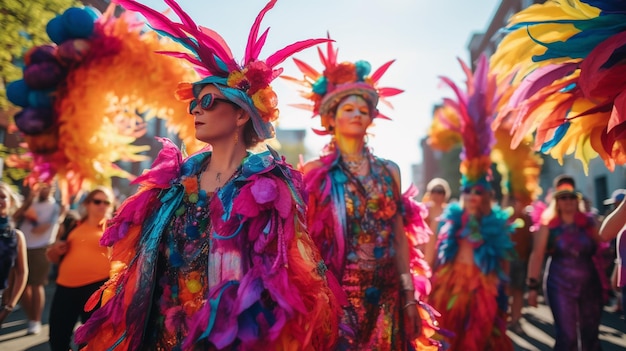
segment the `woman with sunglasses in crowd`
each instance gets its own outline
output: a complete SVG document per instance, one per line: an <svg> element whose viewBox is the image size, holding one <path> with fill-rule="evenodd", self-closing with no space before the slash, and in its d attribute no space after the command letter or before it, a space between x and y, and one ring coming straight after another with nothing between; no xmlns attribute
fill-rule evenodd
<svg viewBox="0 0 626 351"><path fill-rule="evenodd" d="M596 222L592 216L584 212L581 194L575 190L575 181L571 176L563 175L554 179L554 192L548 208L542 213L540 230L534 236L533 249L529 259L527 284L529 305L536 307L538 291L542 285L540 277L544 256L548 255L543 282L545 297L554 317L554 324L556 332L554 350L576 350L580 344L583 350L593 351L600 350L599 329L603 302L602 297L602 288L598 272L593 260L600 239Z"/></svg>
<svg viewBox="0 0 626 351"><path fill-rule="evenodd" d="M433 234L423 246L424 258L431 268L435 268L437 253L438 232L440 227L440 217L447 205L451 194L449 183L445 179L439 178L434 178L427 184L426 191L422 200L422 202L428 207L428 216L426 220Z"/></svg>
<svg viewBox="0 0 626 351"><path fill-rule="evenodd" d="M87 194L82 203L84 214L77 225L69 232L66 238L59 238L47 251L47 258L58 266L57 286L52 300L49 319L50 329L50 336L49 341L52 351L65 351L69 349L75 324L80 319L82 323L86 322L94 311L85 312L83 308L90 296L102 286L109 276L110 266L107 247L101 246L100 241L103 235L105 223L112 211L112 196L110 191L103 187L99 187Z"/></svg>
<svg viewBox="0 0 626 351"><path fill-rule="evenodd" d="M107 245L112 244L112 277L86 307L90 308L102 295L102 306L77 333L77 342L87 344L87 350L119 349L124 350L329 350L334 346L341 309L327 283L326 267L305 229L304 204L301 193L301 174L294 170L272 149L257 153L248 151L274 135L273 121L278 118L277 97L270 84L282 71L276 66L293 53L327 40L313 39L287 46L264 61L258 58L268 32L259 31L260 22L276 1L270 1L257 17L252 27L242 63L232 57L231 50L216 32L199 26L173 1L166 2L183 22L175 23L162 13L130 0L116 0L125 10L138 11L159 33L187 46L179 53L165 53L190 61L202 78L194 83L181 83L176 92L178 99L189 102L190 118L195 119L195 137L211 147L184 159L173 143L162 139L164 147L150 170L136 179L141 189L121 205L101 241Z"/></svg>

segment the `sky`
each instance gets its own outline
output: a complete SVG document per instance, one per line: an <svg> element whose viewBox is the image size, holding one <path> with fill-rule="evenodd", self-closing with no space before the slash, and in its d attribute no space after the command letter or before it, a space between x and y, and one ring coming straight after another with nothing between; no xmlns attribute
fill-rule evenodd
<svg viewBox="0 0 626 351"><path fill-rule="evenodd" d="M453 94L440 83L439 76L446 76L458 83L464 83L464 77L457 59L469 60L468 44L472 33L485 31L497 8L499 0L468 1L464 0L280 0L265 17L261 28L271 28L260 58L264 59L285 46L299 40L325 37L328 31L339 50L338 61L368 60L374 70L389 60L396 60L379 82L380 86L400 88L405 92L388 99L394 109L379 104L379 109L393 120L376 120L370 132L369 144L378 156L392 160L400 166L402 177L402 188L407 189L411 180L411 164L421 163L422 153L419 142L426 135L431 121L433 105ZM213 29L223 36L238 61L242 58L249 30L257 14L266 4L266 0L178 0L179 5L200 25ZM319 128L319 118L311 119L311 112L294 108L288 104L309 102L297 95L298 86L278 78L272 85L278 96L280 113L279 128L307 130L305 144L312 151L306 158L313 158L330 138L315 135L310 128ZM294 55L318 69L322 68L315 48ZM302 77L291 59L281 65L285 75ZM157 10L165 10L168 6L161 0L138 0Z"/></svg>

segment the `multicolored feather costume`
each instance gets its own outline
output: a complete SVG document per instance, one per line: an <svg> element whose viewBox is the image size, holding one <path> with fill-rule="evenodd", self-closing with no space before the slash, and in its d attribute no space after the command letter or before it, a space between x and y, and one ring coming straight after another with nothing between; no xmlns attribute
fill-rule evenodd
<svg viewBox="0 0 626 351"><path fill-rule="evenodd" d="M355 258L349 251L353 241L359 236L348 231L353 226L348 223L353 217L345 212L355 211L359 204L350 203L345 199L344 184L347 180L339 164L339 152L335 149L319 159L324 166L305 174L306 189L309 194L307 221L311 236L321 252L331 271L338 277L343 277L346 268ZM424 205L418 203L413 199L417 194L417 189L413 187L402 195L400 207L396 207L395 203L379 200L377 204L367 204L377 208L378 216L385 218L395 215L396 211L402 211L406 233L409 238L410 250L410 271L412 275L417 300L425 300L430 292L431 287L429 279L431 274L430 268L423 258L423 254L416 247L426 242L431 234L430 230L424 221L427 215L427 210ZM439 329L436 320L439 314L425 303L421 302L417 307L422 319L422 333L418 339L411 341L411 346L418 350L437 350L442 346L432 338ZM376 272L377 275L392 275L385 279L387 284L397 280L396 267L392 266L391 272L387 269ZM366 335L352 346L351 350L362 342L376 339L375 335ZM382 165L387 161L375 157L372 162ZM387 250L381 242L380 255ZM385 330L389 325L378 325L379 330ZM392 182L389 178L380 180L381 183ZM400 289L394 286L391 292L398 293ZM385 343L381 342L378 346L384 348ZM381 288L374 285L371 290ZM356 308L360 309L362 304L357 304ZM387 291L383 296L390 295ZM364 238L368 233L362 233ZM400 338L398 334L393 338ZM384 261L382 257L378 261Z"/></svg>
<svg viewBox="0 0 626 351"><path fill-rule="evenodd" d="M221 256L238 255L245 263L236 272L220 271L219 284L209 286L207 301L182 328L188 330L182 350L191 350L204 341L210 342L211 350L331 350L338 328L339 304L327 286L326 267L305 230L300 174L292 169L274 153L269 151L262 154L251 154L243 161L241 173L212 197L210 203L210 220L214 230L209 265L218 265ZM185 216L181 211L182 201L198 201L198 173L211 153L205 152L194 155L183 161L181 154L172 143L164 139L164 147L151 170L137 178L141 190L123 204L102 238L102 245L112 246L112 278L88 301L87 309L93 308L102 298L102 306L76 333L76 342L87 343L87 350L140 350L149 336L146 327L150 314L153 294L158 283L154 278L168 223L178 216Z"/></svg>
<svg viewBox="0 0 626 351"><path fill-rule="evenodd" d="M508 222L513 210L503 210L496 206L491 206L490 211L479 216L472 215L458 203L447 205L441 217L442 225L439 233L438 266L433 276L433 291L428 301L438 310L442 312L441 327L455 334L446 338L451 350L513 350L512 341L505 335L506 325L506 297L501 289L503 282L508 280L503 267L504 262L512 258L512 243L510 235L516 226ZM462 67L467 77L466 90L462 90L451 79L441 78L454 92L456 99L444 99L444 104L435 110L435 120L431 129L431 145L444 149L452 148L452 143L461 142L463 147L461 158L462 187L465 193L476 190L482 194L491 190L490 182L492 157L500 157L493 151L494 135L491 126L503 89L498 89L495 76L489 74L487 57L481 55L474 72L461 61ZM473 262L466 260L457 260L460 245L471 246ZM513 171L504 166L501 171L506 174Z"/></svg>
<svg viewBox="0 0 626 351"><path fill-rule="evenodd" d="M564 155L573 153L586 167L590 159L599 155L609 169L626 162L626 148L624 116L626 112L624 108L626 81L623 77L626 70L624 50L626 46L626 5L620 1L555 0L531 6L512 17L507 28L509 32L500 44L492 59L492 72L502 78L515 74L513 85L515 89L506 106L499 113L498 119L512 119L512 148L529 135L534 134L534 148L561 160Z"/></svg>
<svg viewBox="0 0 626 351"><path fill-rule="evenodd" d="M48 31L57 44L45 45L31 49L25 57L26 67L24 79L10 84L7 91L12 101L25 108L14 118L18 128L23 133L30 152L31 172L27 179L29 183L58 179L65 203L83 188L101 184L109 185L112 176L130 178L134 177L116 166L116 161L138 161L146 158L140 154L147 148L134 143L145 131L145 123L154 118L163 119L170 130L181 138L189 152L199 151L205 145L196 140L193 120L187 116L185 103L177 100L172 93L180 80L192 80L197 77L190 66L172 58L153 54L154 51L175 50L178 45L158 37L154 32L142 32L142 25L128 12L118 18L114 17L114 6L98 18L86 9L72 8L50 22ZM68 28L92 30L75 33L67 33Z"/></svg>

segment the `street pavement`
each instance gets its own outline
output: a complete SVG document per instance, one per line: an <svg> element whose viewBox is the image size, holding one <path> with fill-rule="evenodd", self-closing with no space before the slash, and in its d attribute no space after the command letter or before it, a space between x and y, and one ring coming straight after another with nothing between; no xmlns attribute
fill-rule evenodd
<svg viewBox="0 0 626 351"><path fill-rule="evenodd" d="M44 325L40 334L26 336L27 321L23 309L18 309L11 314L0 331L0 351L50 351L48 343L48 317L50 304L54 290L54 285L48 285L46 289L46 307L43 320ZM548 307L541 303L537 308L527 307L523 309L523 318L521 322L525 335L517 335L510 331L506 331L515 344L515 351L551 351L554 344L554 331L552 315ZM626 322L618 313L612 312L606 307L602 317L602 324L600 328L600 336L603 351L626 351Z"/></svg>

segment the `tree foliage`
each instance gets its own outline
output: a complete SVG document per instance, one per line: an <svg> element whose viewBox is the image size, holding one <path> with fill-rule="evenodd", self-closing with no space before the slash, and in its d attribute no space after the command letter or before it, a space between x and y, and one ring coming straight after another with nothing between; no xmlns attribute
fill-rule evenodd
<svg viewBox="0 0 626 351"><path fill-rule="evenodd" d="M3 31L0 40L0 110L6 110L9 103L6 98L6 83L22 78L21 58L26 50L32 47L50 42L46 32L46 26L49 20L69 7L80 5L76 0L39 0L35 1L15 0L0 0L0 27Z"/></svg>

